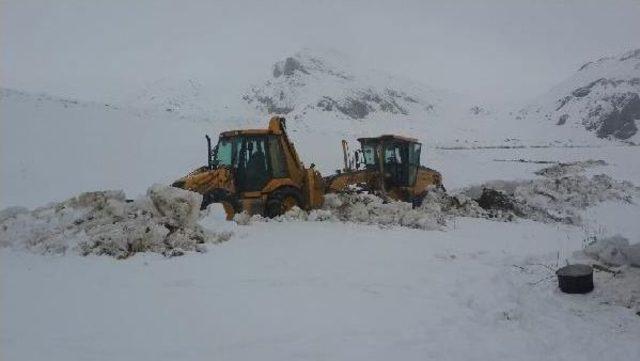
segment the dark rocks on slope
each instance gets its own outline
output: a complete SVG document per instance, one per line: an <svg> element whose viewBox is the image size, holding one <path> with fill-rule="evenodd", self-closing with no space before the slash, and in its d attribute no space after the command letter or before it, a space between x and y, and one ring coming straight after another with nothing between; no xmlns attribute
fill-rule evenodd
<svg viewBox="0 0 640 361"><path fill-rule="evenodd" d="M557 111L564 107L572 98L572 96L567 96L559 100L558 101L559 105L558 106L555 110Z"/></svg>
<svg viewBox="0 0 640 361"><path fill-rule="evenodd" d="M287 76L291 76L297 71L301 72L305 74L310 74L304 67L297 59L291 57L287 57L284 62L280 62L274 65L273 72L273 76L277 78L282 75Z"/></svg>
<svg viewBox="0 0 640 361"><path fill-rule="evenodd" d="M372 91L368 90L362 92L355 97L347 97L339 101L327 96L322 97L315 106L325 111L332 111L336 110L348 116L353 119L362 119L375 110L374 105L378 105L381 111L394 114L400 114L407 115L408 111L401 106L392 98L383 97Z"/></svg>
<svg viewBox="0 0 640 361"><path fill-rule="evenodd" d="M629 138L637 133L636 120L640 120L640 98L637 93L627 93L613 96L609 100L614 108L614 110L600 117L600 121L596 123L596 126L589 130L596 130L597 137L604 138L612 136L616 138L624 140Z"/></svg>
<svg viewBox="0 0 640 361"><path fill-rule="evenodd" d="M567 114L563 114L558 120L557 124L555 125L564 125L568 119L569 117L569 115Z"/></svg>
<svg viewBox="0 0 640 361"><path fill-rule="evenodd" d="M636 49L632 51L627 53L618 60L623 61L633 58L635 58L640 59L640 49Z"/></svg>
<svg viewBox="0 0 640 361"><path fill-rule="evenodd" d="M640 84L640 78L632 78L628 80L619 79L617 80L608 79L604 78L599 79L594 81L583 87L576 89L572 92L572 95L579 98L587 96L591 91L594 86L599 85L605 87L610 86L615 88L623 84L635 86Z"/></svg>
<svg viewBox="0 0 640 361"><path fill-rule="evenodd" d="M260 96L256 95L255 100L262 105L267 112L271 114L287 114L293 111L293 107L283 106L278 106L271 97L265 96ZM248 97L244 97L244 99L250 102L251 99Z"/></svg>

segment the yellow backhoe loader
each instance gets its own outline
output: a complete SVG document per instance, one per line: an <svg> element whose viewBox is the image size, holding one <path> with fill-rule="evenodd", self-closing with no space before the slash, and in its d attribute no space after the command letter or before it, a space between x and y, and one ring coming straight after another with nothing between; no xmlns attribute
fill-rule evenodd
<svg viewBox="0 0 640 361"><path fill-rule="evenodd" d="M197 192L203 195L202 209L215 202L223 204L228 219L232 219L236 213L244 211L251 215L258 214L268 217L274 217L282 214L295 206L307 210L321 207L324 201L325 184L322 177L313 164L307 169L301 161L293 144L288 138L285 119L281 117L272 117L267 129L253 129L226 131L220 134L217 145L212 148L210 136L206 135L208 152L208 164L195 170L172 184L172 186Z"/></svg>
<svg viewBox="0 0 640 361"><path fill-rule="evenodd" d="M325 178L326 192L343 192L354 187L377 194L386 199L398 200L411 203L418 207L431 187L443 188L441 174L434 170L420 165L421 145L417 139L393 135L383 135L378 137L364 138L359 138L360 148L350 155L347 142L343 139L344 168L333 175Z"/></svg>

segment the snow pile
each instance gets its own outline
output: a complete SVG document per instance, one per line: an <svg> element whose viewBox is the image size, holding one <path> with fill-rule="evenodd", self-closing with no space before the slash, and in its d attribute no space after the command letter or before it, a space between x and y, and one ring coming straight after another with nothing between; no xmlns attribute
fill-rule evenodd
<svg viewBox="0 0 640 361"><path fill-rule="evenodd" d="M593 258L608 265L615 266L629 265L633 266L640 267L640 243L630 244L629 240L619 235L615 235L613 236L594 240L585 247L584 253Z"/></svg>
<svg viewBox="0 0 640 361"><path fill-rule="evenodd" d="M472 198L482 201L483 196L487 194L487 189L499 192L508 205L499 204L498 206L480 204L486 209L500 209L519 217L544 222L558 222L577 225L582 223L580 212L586 208L608 200L631 203L634 197L640 195L640 189L629 182L613 180L610 176L603 174L596 175L589 177L579 174L587 168L598 165L605 165L603 161L588 160L583 162L563 163L542 169L535 173L545 178L522 181L494 181L464 189L463 193Z"/></svg>
<svg viewBox="0 0 640 361"><path fill-rule="evenodd" d="M608 164L603 160L593 160L589 160L564 163L559 163L552 166L546 167L534 173L535 174L551 178L556 177L561 177L570 174L575 174L584 172L586 169L599 166L604 166Z"/></svg>
<svg viewBox="0 0 640 361"><path fill-rule="evenodd" d="M323 213L314 212L313 216L314 220L329 220L333 219L385 226L401 226L429 230L441 230L446 224L446 216L439 204L434 202L433 207L424 206L419 209L412 209L411 203L399 202L386 202L380 197L365 193L344 193L340 194L327 195L325 202L325 208Z"/></svg>
<svg viewBox="0 0 640 361"><path fill-rule="evenodd" d="M602 271L595 268L594 279L595 288L593 292L594 296L601 300L601 303L618 305L632 310L636 314L640 313L640 268L628 266L622 266L608 271Z"/></svg>
<svg viewBox="0 0 640 361"><path fill-rule="evenodd" d="M169 256L181 255L186 251L195 251L202 252L206 250L205 243L218 242L228 239L229 234L225 233L216 234L207 231L197 224L201 195L196 193L161 185L154 185L148 189L146 196L133 201L127 201L123 191L104 191L83 193L66 201L39 208L30 212L22 208L11 208L0 212L0 247L22 248L38 253L48 253L61 254L71 250L84 255L94 254L112 256L119 259L126 258L138 252L154 252Z"/></svg>
<svg viewBox="0 0 640 361"><path fill-rule="evenodd" d="M363 192L329 194L325 195L325 202L323 208L306 212L297 207L295 207L283 215L270 220L258 215L249 216L245 213L236 214L234 221L241 225L247 225L254 222L283 221L334 221L350 222L388 227L397 226L427 230L444 230L448 220L458 216L492 218L511 220L512 215L498 211L485 210L480 207L477 202L463 194L449 195L442 191L434 188L428 193L420 207L413 208L412 204L398 201L386 200L376 195Z"/></svg>
<svg viewBox="0 0 640 361"><path fill-rule="evenodd" d="M581 213L585 208L607 201L619 201L631 203L634 197L640 195L640 189L629 182L617 181L606 175L602 174L589 177L579 174L588 168L607 164L599 160L589 160L581 162L562 163L542 169L535 173L544 177L539 179L516 181L491 181L483 184L462 189L459 193L451 195L435 188L430 190L419 207L415 208L409 203L387 200L369 193L349 192L326 195L323 209L306 212L296 207L274 221L337 221L373 224L385 227L398 226L428 230L444 230L448 220L458 217L482 218L503 221L511 221L520 218L547 223L557 222L574 225L580 225L582 221ZM233 218L238 224L245 225L257 221L269 221L261 216L252 216L242 213Z"/></svg>
<svg viewBox="0 0 640 361"><path fill-rule="evenodd" d="M631 309L635 312L640 312L640 243L631 244L628 239L620 235L615 235L608 237L594 238L585 246L583 250L574 254L578 262L591 263L594 269L594 280L595 288L592 296L602 300L601 303L619 305Z"/></svg>
<svg viewBox="0 0 640 361"><path fill-rule="evenodd" d="M412 209L411 204L402 202L386 202L381 198L374 195L362 193L349 193L326 196L324 211L312 211L312 220L337 220L388 226L397 225L423 229L443 229L447 220L456 217L469 217L508 221L521 218L544 222L558 222L577 225L582 222L580 212L586 208L608 200L632 202L634 196L640 195L640 189L629 182L617 181L606 175L602 174L589 177L577 174L590 167L607 164L602 161L588 160L583 162L563 163L539 170L536 174L543 175L545 178L520 181L494 181L466 188L456 194L450 195L434 188L428 192L420 207Z"/></svg>

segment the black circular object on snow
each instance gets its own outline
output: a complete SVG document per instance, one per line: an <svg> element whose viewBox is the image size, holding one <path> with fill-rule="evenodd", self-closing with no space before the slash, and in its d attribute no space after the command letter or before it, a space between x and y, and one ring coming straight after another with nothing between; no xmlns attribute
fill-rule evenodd
<svg viewBox="0 0 640 361"><path fill-rule="evenodd" d="M573 264L561 268L556 271L556 276L557 274L560 289L565 293L582 294L590 292L594 289L593 278L593 269L591 266L583 264Z"/></svg>

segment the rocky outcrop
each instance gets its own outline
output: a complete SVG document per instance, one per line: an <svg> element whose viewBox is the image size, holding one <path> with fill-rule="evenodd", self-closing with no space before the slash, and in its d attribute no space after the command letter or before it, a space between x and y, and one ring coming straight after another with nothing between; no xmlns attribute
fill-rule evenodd
<svg viewBox="0 0 640 361"><path fill-rule="evenodd" d="M273 75L275 79L283 75L286 76L292 76L297 71L304 74L310 74L303 66L300 61L288 56L284 61L276 63L273 68Z"/></svg>
<svg viewBox="0 0 640 361"><path fill-rule="evenodd" d="M597 121L586 123L587 130L594 130L599 138L604 138L613 137L619 139L625 140L636 134L638 129L635 121L640 121L640 96L636 93L623 93L602 99L610 103L611 109L600 114L603 108L599 106L594 112L597 117Z"/></svg>

